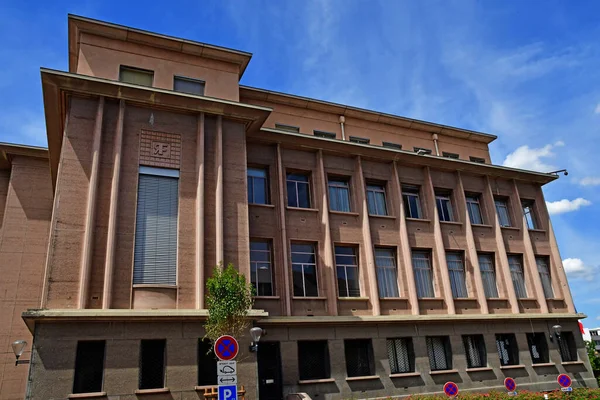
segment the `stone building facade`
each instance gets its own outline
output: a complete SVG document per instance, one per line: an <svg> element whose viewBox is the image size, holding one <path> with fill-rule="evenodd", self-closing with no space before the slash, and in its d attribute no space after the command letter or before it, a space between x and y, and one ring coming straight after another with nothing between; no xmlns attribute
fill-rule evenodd
<svg viewBox="0 0 600 400"><path fill-rule="evenodd" d="M488 149L492 135L240 85L239 81L250 60L251 54L69 15L69 72L41 69L49 150L6 145L0 177L0 234L1 270L14 278L2 281L1 342L6 350L16 338L30 341L29 378L25 386L26 366L14 366L10 353L3 354L1 398L202 399L204 387L216 385L214 358L207 354L202 325L205 318L205 281L219 263L233 263L257 288L251 323L265 330L257 353L248 353L249 337L242 337L237 378L250 399L281 399L293 393L307 393L313 398L338 399L439 392L446 381L455 381L462 390L500 389L505 376L514 377L521 389L552 389L558 372L570 373L576 385L596 385L576 321L584 316L576 313L541 188L556 176L492 165Z"/></svg>

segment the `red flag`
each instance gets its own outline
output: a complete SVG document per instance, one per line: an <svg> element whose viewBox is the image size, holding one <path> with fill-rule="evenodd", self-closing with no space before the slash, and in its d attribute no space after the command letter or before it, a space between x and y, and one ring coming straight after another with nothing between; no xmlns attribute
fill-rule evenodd
<svg viewBox="0 0 600 400"><path fill-rule="evenodd" d="M580 321L578 321L581 334L583 335L584 333L584 327L582 322Z"/></svg>

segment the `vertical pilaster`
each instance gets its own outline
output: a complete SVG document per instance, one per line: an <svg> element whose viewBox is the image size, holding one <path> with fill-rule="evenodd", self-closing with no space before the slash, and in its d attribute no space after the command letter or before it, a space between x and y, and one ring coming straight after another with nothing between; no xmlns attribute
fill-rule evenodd
<svg viewBox="0 0 600 400"><path fill-rule="evenodd" d="M409 301L411 306L411 313L414 315L420 315L416 286L412 264L411 249L409 244L408 231L406 221L406 217L402 195L402 191L399 176L397 163L394 161L392 168L393 172L393 184L396 192L399 197L399 205L400 251L405 268L407 283Z"/></svg>
<svg viewBox="0 0 600 400"><path fill-rule="evenodd" d="M79 284L78 303L78 308L82 309L86 307L88 290L91 271L94 225L96 202L96 195L98 183L98 175L100 159L102 126L104 109L105 98L100 96L98 103L93 134L92 156L86 210L85 227L81 260L81 267Z"/></svg>
<svg viewBox="0 0 600 400"><path fill-rule="evenodd" d="M321 195L321 206L319 209L321 220L321 227L323 234L323 257L324 265L322 266L326 271L327 301L330 316L338 316L336 280L336 275L331 236L329 216L329 210L327 198L327 178L325 173L323 155L322 150L318 150L317 157L317 163Z"/></svg>
<svg viewBox="0 0 600 400"><path fill-rule="evenodd" d="M357 188L357 196L361 209L360 213L361 217L364 251L366 262L366 270L369 283L368 288L374 316L380 315L380 304L377 283L377 279L374 258L374 252L371 235L368 208L366 196L366 188L362 165L361 156L356 156Z"/></svg>
<svg viewBox="0 0 600 400"><path fill-rule="evenodd" d="M447 306L448 314L455 314L455 307L454 302L446 259L445 249L441 232L441 227L437 207L435 203L435 192L432 181L429 167L425 167L425 185L429 195L427 196L433 201L434 233L434 252L437 260L438 272L442 282L441 291Z"/></svg>
<svg viewBox="0 0 600 400"><path fill-rule="evenodd" d="M460 205L459 209L463 212L463 216L465 225L465 233L467 246L466 253L473 269L474 286L476 297L480 306L481 314L488 314L489 312L487 301L485 295L481 273L479 265L477 252L470 219L466 205L466 198L461 173L457 171L458 192L456 197Z"/></svg>
<svg viewBox="0 0 600 400"><path fill-rule="evenodd" d="M196 221L196 247L195 252L196 282L196 309L204 309L204 147L204 135L204 121L205 115L201 112L197 117L197 141L196 164L196 174L197 184L195 212Z"/></svg>
<svg viewBox="0 0 600 400"><path fill-rule="evenodd" d="M116 242L116 231L118 211L120 175L122 154L123 126L124 122L125 104L125 100L120 100L117 124L114 140L114 154L113 169L111 189L107 238L107 244L102 305L102 309L109 309L111 305L114 267L114 263Z"/></svg>
<svg viewBox="0 0 600 400"><path fill-rule="evenodd" d="M282 157L281 150L281 145L277 143L276 148L277 158L278 192L278 212L280 228L281 250L283 259L281 264L283 268L284 294L283 292L281 296L284 315L291 316L291 302L292 294L290 288L290 271L288 257L288 246L286 225L285 210L286 205L284 196L285 180Z"/></svg>
<svg viewBox="0 0 600 400"><path fill-rule="evenodd" d="M223 236L223 206L223 142L222 121L222 117L220 114L217 118L217 128L215 152L216 184L215 205L216 203L215 218L216 222L215 226L216 236L215 248L216 252L216 266L223 262L224 251Z"/></svg>
<svg viewBox="0 0 600 400"><path fill-rule="evenodd" d="M486 192L484 197L487 198L486 204L486 208L492 211L494 216L493 220L497 252L497 257L498 262L497 269L502 277L504 282L509 303L513 314L519 314L519 306L511 276L504 240L494 202L494 199L490 181L488 176L486 176Z"/></svg>
<svg viewBox="0 0 600 400"><path fill-rule="evenodd" d="M536 294L536 298L539 304L541 313L548 313L548 308L544 293L540 276L537 268L537 264L535 258L535 253L532 245L528 227L522 210L521 201L516 181L512 180L513 194L516 203L514 206L516 216L522 232L524 251L525 264L529 269L530 274Z"/></svg>

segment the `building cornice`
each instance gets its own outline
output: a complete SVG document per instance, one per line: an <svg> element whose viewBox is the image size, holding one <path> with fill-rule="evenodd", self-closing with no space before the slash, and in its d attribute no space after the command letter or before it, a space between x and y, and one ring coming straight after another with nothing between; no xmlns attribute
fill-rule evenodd
<svg viewBox="0 0 600 400"><path fill-rule="evenodd" d="M9 143L0 142L0 169L7 169L11 167L12 157L17 156L21 156L45 159L48 159L48 149L43 147L25 145Z"/></svg>

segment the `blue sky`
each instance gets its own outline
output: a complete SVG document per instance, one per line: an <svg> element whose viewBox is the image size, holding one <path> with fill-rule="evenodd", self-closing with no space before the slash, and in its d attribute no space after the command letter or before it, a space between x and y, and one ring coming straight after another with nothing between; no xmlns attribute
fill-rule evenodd
<svg viewBox="0 0 600 400"><path fill-rule="evenodd" d="M600 295L597 274L600 270L600 171L597 166L600 126L600 26L597 22L600 3L592 1L432 1L238 1L140 2L90 1L19 2L10 0L0 4L0 140L46 146L39 66L67 70L67 12L148 30L253 52L253 57L241 83L496 134L499 138L491 146L493 163L546 171L567 167L570 173L544 188L578 311L588 314L585 327L600 326Z"/></svg>

